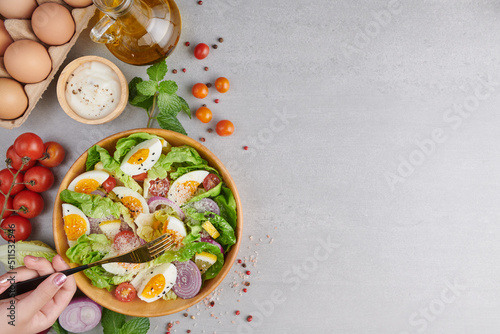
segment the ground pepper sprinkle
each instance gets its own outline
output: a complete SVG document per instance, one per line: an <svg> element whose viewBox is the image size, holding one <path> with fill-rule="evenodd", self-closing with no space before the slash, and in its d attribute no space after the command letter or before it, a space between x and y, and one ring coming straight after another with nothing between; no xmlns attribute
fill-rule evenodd
<svg viewBox="0 0 500 334"><path fill-rule="evenodd" d="M173 68L172 73L176 74L178 72L176 71L178 70L174 69Z"/></svg>
<svg viewBox="0 0 500 334"><path fill-rule="evenodd" d="M222 37L217 40L221 43L225 42L224 41L224 39Z"/></svg>
<svg viewBox="0 0 500 334"><path fill-rule="evenodd" d="M246 268L246 264L244 262L242 265L243 268Z"/></svg>
<svg viewBox="0 0 500 334"><path fill-rule="evenodd" d="M213 47L213 49L217 49L218 47L219 46L215 44L211 47Z"/></svg>
<svg viewBox="0 0 500 334"><path fill-rule="evenodd" d="M209 128L207 130L208 133L212 133L213 131L213 129Z"/></svg>
<svg viewBox="0 0 500 334"><path fill-rule="evenodd" d="M209 89L210 87L211 89L212 85L211 83L207 83L206 85Z"/></svg>
<svg viewBox="0 0 500 334"><path fill-rule="evenodd" d="M184 313L183 315L184 317L188 317L188 313Z"/></svg>

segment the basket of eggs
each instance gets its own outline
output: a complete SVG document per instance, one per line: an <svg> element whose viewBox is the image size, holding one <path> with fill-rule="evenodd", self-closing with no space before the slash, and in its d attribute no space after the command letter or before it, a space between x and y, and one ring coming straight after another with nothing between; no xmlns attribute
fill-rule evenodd
<svg viewBox="0 0 500 334"><path fill-rule="evenodd" d="M0 102L0 127L10 129L20 126L25 121L48 86L80 34L87 26L88 22L95 12L95 8L92 4L92 0L18 0L14 1L0 1Z"/></svg>

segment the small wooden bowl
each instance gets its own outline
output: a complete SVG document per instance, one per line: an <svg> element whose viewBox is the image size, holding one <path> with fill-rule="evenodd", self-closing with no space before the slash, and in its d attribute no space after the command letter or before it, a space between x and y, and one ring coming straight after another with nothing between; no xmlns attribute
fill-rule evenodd
<svg viewBox="0 0 500 334"><path fill-rule="evenodd" d="M76 59L69 63L60 74L57 84L57 98L62 108L68 116L79 122L86 124L102 124L113 120L121 114L125 108L128 102L128 84L124 75L116 65L108 59L96 56L85 56ZM92 62L93 61L98 61L110 67L117 75L119 79L121 88L121 95L120 100L116 108L109 114L104 117L97 119L88 119L81 116L74 112L69 105L66 99L66 88L69 76L81 65L88 62Z"/></svg>
<svg viewBox="0 0 500 334"><path fill-rule="evenodd" d="M214 278L206 281L198 295L190 299L179 299L172 301L159 300L151 303L144 302L138 298L128 303L118 301L111 292L93 286L88 278L81 272L75 274L77 286L89 297L102 306L119 313L139 317L152 317L168 315L184 310L196 304L209 295L224 279L231 269L236 259L240 245L242 236L243 218L240 197L235 184L228 171L219 159L205 147L191 138L175 132L159 129L136 129L118 133L104 139L96 144L112 152L113 152L117 141L121 138L137 132L148 132L163 137L173 146L189 145L197 150L202 158L208 161L209 165L217 169L220 173L225 183L233 192L237 208L237 227L235 232L237 240L229 252L225 254L225 260L224 265L219 274ZM83 153L71 167L62 181L55 201L53 213L53 231L57 252L69 263L66 252L69 247L63 226L62 209L62 202L59 197L60 192L67 188L70 182L77 176L85 171L85 164L87 157L87 153ZM72 268L77 265L71 264Z"/></svg>

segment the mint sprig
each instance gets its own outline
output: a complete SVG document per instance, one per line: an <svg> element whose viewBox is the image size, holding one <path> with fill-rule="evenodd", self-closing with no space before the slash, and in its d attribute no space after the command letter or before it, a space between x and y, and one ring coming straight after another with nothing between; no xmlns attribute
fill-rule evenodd
<svg viewBox="0 0 500 334"><path fill-rule="evenodd" d="M103 334L146 334L150 327L150 322L148 318L133 318L127 321L125 316L107 309L103 307L103 311L101 320L101 324L103 328Z"/></svg>
<svg viewBox="0 0 500 334"><path fill-rule="evenodd" d="M168 70L168 68L165 60L148 67L147 72L150 80L146 81L139 77L134 77L129 84L129 103L135 106L146 110L148 117L147 128L151 127L153 121L156 119L161 128L178 132L187 135L186 131L177 118L178 114L182 111L191 119L191 112L188 104L183 98L177 95L178 86L174 80L164 80ZM159 110L158 115L156 115L156 110L157 106Z"/></svg>

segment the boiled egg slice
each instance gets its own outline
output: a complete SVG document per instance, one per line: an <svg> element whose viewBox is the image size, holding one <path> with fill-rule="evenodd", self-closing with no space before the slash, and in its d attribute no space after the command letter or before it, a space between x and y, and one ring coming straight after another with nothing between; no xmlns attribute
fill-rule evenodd
<svg viewBox="0 0 500 334"><path fill-rule="evenodd" d="M109 178L110 174L104 171L100 170L92 170L94 171L89 171L82 174L78 176L72 181L68 187L69 190L78 192L79 193L84 193L89 194L97 189L105 181Z"/></svg>
<svg viewBox="0 0 500 334"><path fill-rule="evenodd" d="M120 186L113 188L113 191L120 200L123 205L129 209L131 216L135 218L139 213L149 213L149 208L147 203L143 196L129 188Z"/></svg>
<svg viewBox="0 0 500 334"><path fill-rule="evenodd" d="M156 138L152 138L154 139L147 140L133 147L127 154L124 158L121 164L120 169L126 174L132 176L140 174L148 171L158 160L161 154L162 150L162 144L160 140Z"/></svg>
<svg viewBox="0 0 500 334"><path fill-rule="evenodd" d="M187 233L184 223L180 220L175 217L171 216L170 216L163 226L163 234L167 233L172 234L176 234L183 238L186 237Z"/></svg>
<svg viewBox="0 0 500 334"><path fill-rule="evenodd" d="M114 240L115 236L120 232L121 224L121 220L117 219L113 220L102 221L99 225L101 232L104 233L109 240Z"/></svg>
<svg viewBox="0 0 500 334"><path fill-rule="evenodd" d="M157 300L162 297L172 288L176 281L177 275L177 269L173 264L169 263L165 263L153 268L150 268L144 276L143 280L139 286L138 293L139 298L144 301L148 302L152 302Z"/></svg>
<svg viewBox="0 0 500 334"><path fill-rule="evenodd" d="M145 268L145 263L128 263L115 262L111 263L106 263L101 266L108 272L115 275L121 276L125 276L131 274L136 274ZM120 255L117 251L113 249L107 254L105 258L108 258Z"/></svg>
<svg viewBox="0 0 500 334"><path fill-rule="evenodd" d="M63 214L64 228L68 241L70 247L74 246L80 236L84 235L88 235L90 232L90 226L89 221L85 214L78 208L70 204L64 203L62 206Z"/></svg>
<svg viewBox="0 0 500 334"><path fill-rule="evenodd" d="M203 170L199 170L197 171L193 171L185 174L180 177L173 182L169 190L167 199L169 199L179 206L180 206L192 198L199 186L210 172Z"/></svg>

